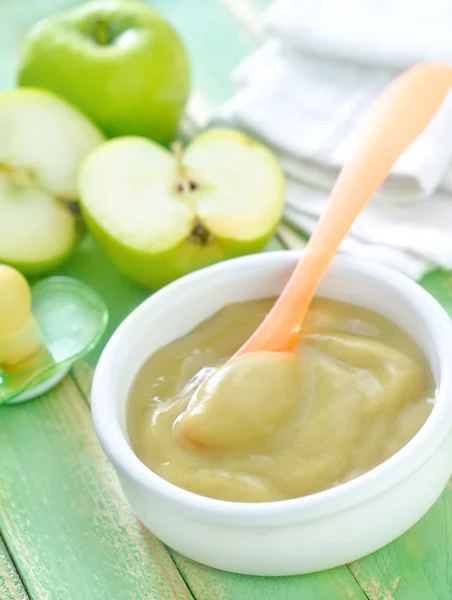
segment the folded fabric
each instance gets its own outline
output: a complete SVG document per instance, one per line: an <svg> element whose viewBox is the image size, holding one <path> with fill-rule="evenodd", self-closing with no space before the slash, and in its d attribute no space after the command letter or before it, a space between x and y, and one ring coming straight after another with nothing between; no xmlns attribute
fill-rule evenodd
<svg viewBox="0 0 452 600"><path fill-rule="evenodd" d="M414 279L420 279L427 273L436 268L437 265L415 254L399 250L391 247L373 244L369 244L351 235L350 235L343 240L339 250L340 254L352 256L361 260L366 260L386 265L401 272ZM291 226L286 224L282 224L279 229L279 235L282 240L288 247L296 249L303 248L306 244L300 236L300 231L305 232L312 231L316 223L316 219L307 216L302 213L293 212L288 208L288 220ZM292 227L296 228L295 232Z"/></svg>
<svg viewBox="0 0 452 600"><path fill-rule="evenodd" d="M329 191L343 165L352 154L354 143L362 121L378 93L396 76L396 72L385 69L370 70L366 67L343 63L326 62L318 57L297 55L283 50L274 44L264 47L237 69L233 76L240 86L238 93L216 114L215 123L234 124L270 145L279 153L282 166L293 178ZM407 150L396 163L390 176L377 195L380 199L393 202L416 201L435 190L445 175L447 166L452 159L452 95L450 95L426 130Z"/></svg>
<svg viewBox="0 0 452 600"><path fill-rule="evenodd" d="M452 201L449 195L438 194L413 205L402 205L378 204L374 201L360 214L352 227L350 234L341 249L348 254L357 252L360 256L387 263L415 277L421 276L436 266L448 269L452 263ZM297 227L308 233L312 231L319 216L324 212L327 201L327 195L321 191L299 183L289 178L287 184L287 195L286 218Z"/></svg>
<svg viewBox="0 0 452 600"><path fill-rule="evenodd" d="M271 36L283 41L285 45L310 53L336 60L340 59L379 67L384 66L402 70L418 62L431 59L452 62L451 28L452 6L449 0L278 0L269 7L264 19L264 27Z"/></svg>

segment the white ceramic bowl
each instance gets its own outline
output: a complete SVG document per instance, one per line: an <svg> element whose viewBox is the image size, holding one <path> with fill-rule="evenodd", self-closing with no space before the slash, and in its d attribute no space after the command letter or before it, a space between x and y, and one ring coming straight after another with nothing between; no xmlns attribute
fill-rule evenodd
<svg viewBox="0 0 452 600"><path fill-rule="evenodd" d="M125 424L125 409L131 383L143 363L155 350L187 332L228 303L277 295L285 284L300 254L288 251L262 254L231 260L184 277L150 297L128 317L115 333L103 353L96 370L92 392L92 408L95 427L103 448L116 469L124 491L135 512L144 525L165 543L196 561L221 569L248 574L265 575L301 574L337 566L371 553L398 537L423 516L441 494L452 472L452 326L449 317L437 302L417 284L392 270L371 264L339 259L331 267L320 288L319 294L369 308L387 317L407 331L424 350L436 379L438 393L435 407L423 428L401 451L380 466L354 480L334 488L303 498L267 503L234 503L206 498L181 489L157 476L136 457L130 446Z"/></svg>

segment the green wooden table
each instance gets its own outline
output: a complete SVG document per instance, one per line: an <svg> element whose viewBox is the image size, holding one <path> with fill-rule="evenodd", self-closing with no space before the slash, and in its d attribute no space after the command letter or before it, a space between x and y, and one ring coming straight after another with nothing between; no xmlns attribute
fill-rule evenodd
<svg viewBox="0 0 452 600"><path fill-rule="evenodd" d="M426 516L406 534L380 551L352 564L319 574L282 578L258 578L223 573L194 563L166 547L141 527L125 501L116 478L97 441L90 418L89 391L93 368L103 345L120 322L149 292L130 282L114 269L88 236L65 265L61 266L56 273L78 277L95 287L108 303L111 316L109 328L102 345L91 354L88 362L79 363L57 388L36 401L0 409L0 600L34 599L39 600L185 600L366 600L452 600L452 483ZM232 91L228 76L231 69L262 40L257 19L269 0L152 0L152 4L174 24L186 42L194 68L195 92L184 127L192 134L211 108L226 98ZM17 45L23 33L36 19L72 4L74 0L0 0L0 88L12 87ZM452 273L437 272L424 279L423 284L452 313ZM297 234L283 226L269 248L296 247L303 243Z"/></svg>

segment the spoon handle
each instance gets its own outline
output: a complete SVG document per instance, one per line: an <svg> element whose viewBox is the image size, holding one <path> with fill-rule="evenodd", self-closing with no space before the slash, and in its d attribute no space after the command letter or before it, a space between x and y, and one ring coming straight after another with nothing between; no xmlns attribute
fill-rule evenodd
<svg viewBox="0 0 452 600"><path fill-rule="evenodd" d="M331 193L328 204L311 237L304 254L296 266L281 295L262 324L237 354L261 350L276 351L293 351L298 343L299 333L307 310L324 275L344 238L358 215L390 173L392 166L403 152L426 127L441 105L452 83L452 66L434 62L426 62L413 67L396 78L379 96L370 110L356 144L353 156L342 169Z"/></svg>

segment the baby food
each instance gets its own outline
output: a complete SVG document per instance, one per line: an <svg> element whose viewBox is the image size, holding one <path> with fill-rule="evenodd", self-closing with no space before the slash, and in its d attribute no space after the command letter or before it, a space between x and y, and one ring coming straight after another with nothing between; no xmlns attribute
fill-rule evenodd
<svg viewBox="0 0 452 600"><path fill-rule="evenodd" d="M334 300L316 298L308 312L296 354L263 352L243 355L228 361L257 327L272 306L274 299L244 302L227 306L181 338L160 349L148 359L139 372L131 389L127 410L127 424L132 446L137 456L154 472L178 486L202 495L225 500L246 502L283 500L307 495L338 485L370 470L394 454L414 436L427 419L433 407L435 392L433 378L423 354L410 337L387 319L368 310Z"/></svg>

